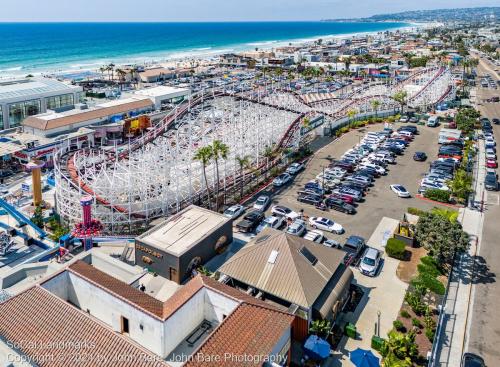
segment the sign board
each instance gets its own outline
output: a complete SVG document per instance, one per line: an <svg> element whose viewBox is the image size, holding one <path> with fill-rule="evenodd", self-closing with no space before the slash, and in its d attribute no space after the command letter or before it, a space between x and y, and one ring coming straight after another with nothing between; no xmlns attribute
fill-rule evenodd
<svg viewBox="0 0 500 367"><path fill-rule="evenodd" d="M30 185L25 183L24 182L21 186L22 191L25 192L30 192Z"/></svg>

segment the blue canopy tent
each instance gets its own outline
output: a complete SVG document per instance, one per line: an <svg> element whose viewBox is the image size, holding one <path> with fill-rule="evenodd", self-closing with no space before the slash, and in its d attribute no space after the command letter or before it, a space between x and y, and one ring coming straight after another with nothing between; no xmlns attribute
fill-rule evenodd
<svg viewBox="0 0 500 367"><path fill-rule="evenodd" d="M330 354L330 344L326 340L322 339L315 335L311 335L306 341L304 345L304 351L311 359L320 360L328 358Z"/></svg>
<svg viewBox="0 0 500 367"><path fill-rule="evenodd" d="M364 350L359 348L350 353L350 359L353 364L357 367L379 367L380 365L379 358L374 355L370 350Z"/></svg>

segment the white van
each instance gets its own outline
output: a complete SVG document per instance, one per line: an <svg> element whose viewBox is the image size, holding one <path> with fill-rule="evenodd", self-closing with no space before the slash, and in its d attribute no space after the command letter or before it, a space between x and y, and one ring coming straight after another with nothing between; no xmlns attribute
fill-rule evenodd
<svg viewBox="0 0 500 367"><path fill-rule="evenodd" d="M439 116L430 116L427 122L427 126L431 127L435 127L439 125Z"/></svg>

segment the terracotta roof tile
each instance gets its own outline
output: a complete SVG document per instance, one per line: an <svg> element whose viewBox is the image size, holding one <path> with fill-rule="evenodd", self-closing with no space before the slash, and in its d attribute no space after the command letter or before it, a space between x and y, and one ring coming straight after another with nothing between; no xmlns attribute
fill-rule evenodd
<svg viewBox="0 0 500 367"><path fill-rule="evenodd" d="M79 260L69 267L70 272L87 280L99 287L109 292L127 302L153 315L158 318L163 319L163 312L164 304L159 300L99 270L83 261Z"/></svg>
<svg viewBox="0 0 500 367"><path fill-rule="evenodd" d="M269 355L282 336L291 326L294 316L253 304L243 303L222 323L193 355L193 359L187 363L184 367L235 367L260 365L265 362L264 358ZM250 356L259 356L260 363L250 360ZM210 360L206 358L201 358L198 356L210 356Z"/></svg>
<svg viewBox="0 0 500 367"><path fill-rule="evenodd" d="M60 299L46 290L39 286L35 286L0 304L0 334L5 341L17 346L17 350L35 362L39 367L69 367L73 366L84 367L88 366L117 367L124 367L169 366L152 353L138 345L134 342L113 331L88 315ZM81 360L75 358L79 356Z"/></svg>

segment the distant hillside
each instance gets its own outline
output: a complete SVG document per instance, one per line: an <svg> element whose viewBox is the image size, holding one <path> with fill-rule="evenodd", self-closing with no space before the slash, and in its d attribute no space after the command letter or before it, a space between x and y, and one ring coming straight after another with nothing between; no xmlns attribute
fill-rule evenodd
<svg viewBox="0 0 500 367"><path fill-rule="evenodd" d="M408 11L398 13L373 15L373 16L367 18L347 19L329 19L325 21L374 21L378 22L395 21L413 21L428 22L432 21L437 22L464 21L478 21L495 18L500 20L500 7L478 7L474 8L467 8L445 9L428 10Z"/></svg>

